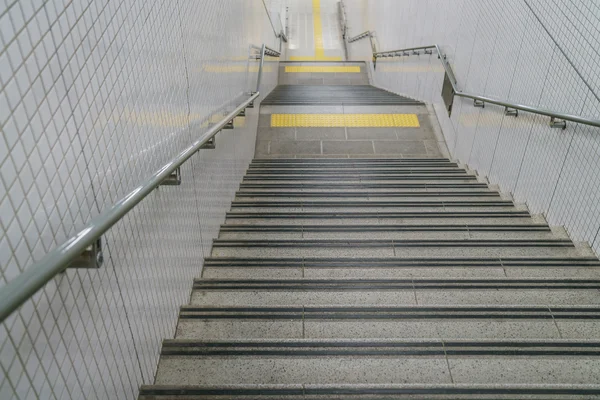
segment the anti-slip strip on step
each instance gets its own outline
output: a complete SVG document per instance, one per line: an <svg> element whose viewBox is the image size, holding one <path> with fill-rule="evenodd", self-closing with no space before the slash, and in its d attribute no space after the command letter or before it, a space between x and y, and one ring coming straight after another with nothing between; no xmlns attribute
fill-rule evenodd
<svg viewBox="0 0 600 400"><path fill-rule="evenodd" d="M438 163L442 164L447 163L455 163L447 158L368 158L370 159L353 158L349 159L345 158L280 158L254 158L251 163L254 164L258 163L273 164L285 164L289 163L300 164L322 164L326 163L331 164L361 164L394 163Z"/></svg>
<svg viewBox="0 0 600 400"><path fill-rule="evenodd" d="M226 213L226 218L233 219L311 219L365 219L369 218L392 219L402 219L409 218L413 219L434 218L442 218L446 219L455 218L531 218L531 215L526 211L510 210L512 211L504 211L462 212L458 211L440 212L344 212L337 211L335 212L252 212L230 211Z"/></svg>
<svg viewBox="0 0 600 400"><path fill-rule="evenodd" d="M459 163L447 161L440 162L410 161L407 159L381 159L374 162L363 163L359 162L362 159L344 158L338 158L338 160L349 160L345 162L334 163L330 162L316 162L310 163L302 162L303 159L291 159L285 162L271 163L264 161L254 161L249 164L249 168L267 168L271 169L284 168L308 168L306 169L323 168L339 169L350 168L382 168L386 167L403 168L437 168L441 169L450 168L459 168ZM313 160L319 161L324 159L323 158L317 158ZM293 160L300 160L294 163ZM371 160L369 157L365 160Z"/></svg>
<svg viewBox="0 0 600 400"><path fill-rule="evenodd" d="M567 239L475 239L461 239L457 240L447 239L369 239L362 240L346 239L316 239L282 240L276 239L266 240L220 239L213 239L213 247L269 247L288 248L295 247L328 248L334 247L338 248L391 247L399 248L406 247L525 247L574 247L573 241Z"/></svg>
<svg viewBox="0 0 600 400"><path fill-rule="evenodd" d="M204 291L351 291L411 290L482 290L486 289L495 290L538 290L542 289L549 290L600 290L600 280L539 279L424 279L357 279L353 280L343 279L338 280L332 279L306 280L232 280L203 279L194 281L193 289Z"/></svg>
<svg viewBox="0 0 600 400"><path fill-rule="evenodd" d="M476 200L462 201L445 200L441 201L364 201L338 201L332 200L330 201L232 201L232 208L279 208L283 207L300 208L324 208L329 207L352 208L358 208L362 207L366 208L381 207L419 207L421 208L432 207L510 207L514 206L512 201L495 200L477 201Z"/></svg>
<svg viewBox="0 0 600 400"><path fill-rule="evenodd" d="M510 267L553 268L590 267L595 268L600 267L600 260L594 257L538 257L534 258L528 257L502 258L445 258L441 257L431 258L405 258L401 259L381 258L364 258L320 257L302 258L290 257L272 258L220 257L206 257L204 264L204 268L360 268L409 268L422 267L426 268L435 267L447 268L452 267Z"/></svg>
<svg viewBox="0 0 600 400"><path fill-rule="evenodd" d="M302 170L311 171L316 171L327 170L331 171L354 170L360 170L358 171L369 169L378 170L386 168L391 169L389 168L399 169L397 168L411 169L420 168L430 170L462 169L455 163L439 164L409 163L411 164L389 163L363 164L333 164L329 163L321 164L295 164L291 163L281 164L271 164L261 163L259 164L251 164L248 166L248 170L253 170L262 169L270 171Z"/></svg>
<svg viewBox="0 0 600 400"><path fill-rule="evenodd" d="M407 341L314 341L307 340L269 341L225 341L221 342L186 340L164 340L161 355L166 356L201 356L205 357L224 356L245 357L249 356L324 357L346 356L355 357L382 356L388 357L411 356L510 356L515 357L534 356L595 357L600 356L600 342L583 341L546 341L542 342L530 341L449 341L445 340Z"/></svg>
<svg viewBox="0 0 600 400"><path fill-rule="evenodd" d="M500 197L499 192L489 191L465 191L443 192L411 192L407 191L379 192L330 192L326 191L316 192L282 191L239 191L234 195L237 197L324 197L330 198L335 197L347 198L354 197L366 198L375 197L464 197Z"/></svg>
<svg viewBox="0 0 600 400"><path fill-rule="evenodd" d="M409 189L407 188L420 189L461 188L488 188L487 183L477 182L438 183L369 183L365 182L351 183L338 183L336 182L324 183L319 182L309 183L247 183L242 182L239 189L259 189L270 188L268 189L281 188L308 189L399 189Z"/></svg>
<svg viewBox="0 0 600 400"><path fill-rule="evenodd" d="M466 306L424 306L402 307L391 306L377 307L351 307L345 306L309 307L211 307L185 306L180 309L179 319L221 320L225 319L236 320L362 320L386 320L472 319L486 320L495 319L529 319L536 320L543 319L596 320L600 319L600 307L566 307L508 306L502 307L492 306L488 307Z"/></svg>
<svg viewBox="0 0 600 400"><path fill-rule="evenodd" d="M241 399L246 400L271 399L302 400L331 400L335 399L354 400L473 400L491 399L520 400L579 400L583 399L600 398L600 386L596 385L477 385L374 385L337 385L297 385L255 385L248 387L213 387L191 386L141 386L140 393L140 400L153 399L164 397L170 399L180 399L190 400L190 396L203 396L197 398L214 400L221 397L225 400Z"/></svg>
<svg viewBox="0 0 600 400"><path fill-rule="evenodd" d="M280 169L267 170L260 168L253 169L248 169L246 175L354 175L358 176L376 174L392 174L396 175L409 174L429 174L433 175L448 174L466 174L467 172L463 169L456 168L450 169L440 169L410 168L394 168L386 169L382 168L376 169L362 169L324 170L323 169L319 170L316 169L308 171L301 169L280 170Z"/></svg>
<svg viewBox="0 0 600 400"><path fill-rule="evenodd" d="M390 159L385 163L383 159L377 162L369 163L345 162L347 163L332 163L328 162L322 163L307 163L297 162L295 163L291 161L281 163L256 162L252 162L249 166L250 169L256 168L283 169L287 169L302 168L307 169L328 168L333 169L356 168L383 168L387 167L404 168L458 168L458 164L454 162L433 162L429 163L425 162L410 162Z"/></svg>
<svg viewBox="0 0 600 400"><path fill-rule="evenodd" d="M432 175L391 174L387 175L378 174L366 175L347 176L331 175L311 175L307 174L300 176L276 176L268 175L247 175L243 178L243 182L254 181L341 181L383 181L387 180L402 181L412 181L416 180L427 181L433 181L452 180L463 181L476 180L477 176L464 174Z"/></svg>
<svg viewBox="0 0 600 400"><path fill-rule="evenodd" d="M402 157L398 156L397 157L363 158L329 158L325 157L321 158L296 158L292 157L288 158L254 158L251 162L251 164L264 164L283 165L291 163L308 165L313 164L330 164L334 165L357 164L367 164L365 165L383 163L402 163L407 164L415 163L419 164L421 163L443 165L449 163L456 163L456 161L446 158L432 158L428 157L424 158Z"/></svg>
<svg viewBox="0 0 600 400"><path fill-rule="evenodd" d="M477 225L473 224L453 225L450 224L446 225L256 225L228 224L221 226L220 232L226 233L231 232L494 232L498 231L507 232L549 232L552 230L546 225L523 224L501 225Z"/></svg>

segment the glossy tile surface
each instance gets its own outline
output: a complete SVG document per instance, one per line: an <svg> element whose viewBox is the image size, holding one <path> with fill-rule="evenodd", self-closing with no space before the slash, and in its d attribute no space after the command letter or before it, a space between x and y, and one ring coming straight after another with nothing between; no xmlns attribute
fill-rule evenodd
<svg viewBox="0 0 600 400"><path fill-rule="evenodd" d="M180 153L227 112L235 108L256 85L259 62L248 58L262 43L279 50L273 27L283 10L281 1L244 0L212 1L105 0L68 2L54 1L1 1L0 11L0 287L10 281ZM218 134L216 150L203 150L182 166L182 186L159 187L104 236L104 266L97 270L68 270L49 283L0 326L0 399L134 399L140 384L153 382L161 340L174 335L178 308L188 300L191 279L201 274L203 255L207 253L246 167L253 156L258 107L235 121L236 128ZM278 58L266 60L262 91L267 93L277 84Z"/></svg>

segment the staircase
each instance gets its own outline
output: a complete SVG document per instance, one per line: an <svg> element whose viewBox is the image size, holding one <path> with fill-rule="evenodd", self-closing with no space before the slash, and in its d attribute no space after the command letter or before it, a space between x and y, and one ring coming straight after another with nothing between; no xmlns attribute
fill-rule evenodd
<svg viewBox="0 0 600 400"><path fill-rule="evenodd" d="M376 88L350 89L365 82L356 77L340 78L337 92L323 91L327 76L290 77L283 69L279 88L262 104L255 161L251 163L199 279L195 280L189 305L182 306L175 339L164 341L154 385L141 387L141 399L600 399L600 263L588 246L572 242L562 228L549 227L542 215L531 215L528 210L460 164L443 157L432 131L435 120L423 104L387 93L385 102L353 100ZM280 113L317 114L322 107L352 125L354 116L372 114L376 105L383 112L415 112L420 127L272 127ZM319 104L319 91L331 96ZM322 68L323 63L301 63Z"/></svg>

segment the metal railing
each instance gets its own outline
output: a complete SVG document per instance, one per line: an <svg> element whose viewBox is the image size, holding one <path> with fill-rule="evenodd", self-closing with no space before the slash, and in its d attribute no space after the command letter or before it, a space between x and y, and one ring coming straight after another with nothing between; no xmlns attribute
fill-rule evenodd
<svg viewBox="0 0 600 400"><path fill-rule="evenodd" d="M259 92L262 80L262 77L264 65L264 59L265 55L273 57L280 57L281 53L270 48L263 44L263 45L260 49L260 55L256 58L260 60L260 62L256 90L256 92Z"/></svg>
<svg viewBox="0 0 600 400"><path fill-rule="evenodd" d="M377 53L377 46L376 35L375 31L366 31L364 32L359 34L353 37L348 39L348 43L352 43L366 38L369 38L370 43L371 47L371 50L373 54ZM375 57L373 60L375 61Z"/></svg>
<svg viewBox="0 0 600 400"><path fill-rule="evenodd" d="M264 59L265 55L279 57L280 53L263 45L260 54L260 68L258 74L256 92L250 93L249 97L217 123L209 128L205 133L169 162L155 172L107 210L94 218L74 235L23 272L0 289L0 322L4 321L13 312L53 278L70 267L93 247L100 250L98 243L99 238L121 219L155 189L161 185L168 184L178 185L180 166L203 148L214 148L214 137L223 129L233 128L233 120L238 116L245 115L245 109L253 107L254 102L260 95L260 85L262 78ZM102 254L99 250L93 263L101 263Z"/></svg>
<svg viewBox="0 0 600 400"><path fill-rule="evenodd" d="M453 91L452 95L465 98L473 99L475 107L485 107L486 103L493 104L505 107L505 114L517 117L520 111L546 116L550 117L550 126L565 129L567 121L578 123L591 126L600 127L600 120L559 112L538 107L516 103L505 100L484 96L469 92L460 90L455 75L445 55L437 44L381 52L373 51L373 58L374 68L376 68L378 58L399 57L404 57L423 54L431 56L435 50L447 75ZM365 33L358 36L365 35Z"/></svg>

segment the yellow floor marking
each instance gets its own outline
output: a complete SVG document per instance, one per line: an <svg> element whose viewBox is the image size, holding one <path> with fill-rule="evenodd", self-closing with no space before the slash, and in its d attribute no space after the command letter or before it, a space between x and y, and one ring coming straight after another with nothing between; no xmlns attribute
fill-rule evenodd
<svg viewBox="0 0 600 400"><path fill-rule="evenodd" d="M313 18L313 30L314 36L315 56L292 56L288 58L292 61L342 61L342 57L332 56L325 56L321 11L321 0L312 0Z"/></svg>
<svg viewBox="0 0 600 400"><path fill-rule="evenodd" d="M272 114L271 119L271 127L411 127L418 128L420 125L416 114Z"/></svg>
<svg viewBox="0 0 600 400"><path fill-rule="evenodd" d="M285 73L360 73L361 69L360 66L285 66Z"/></svg>

